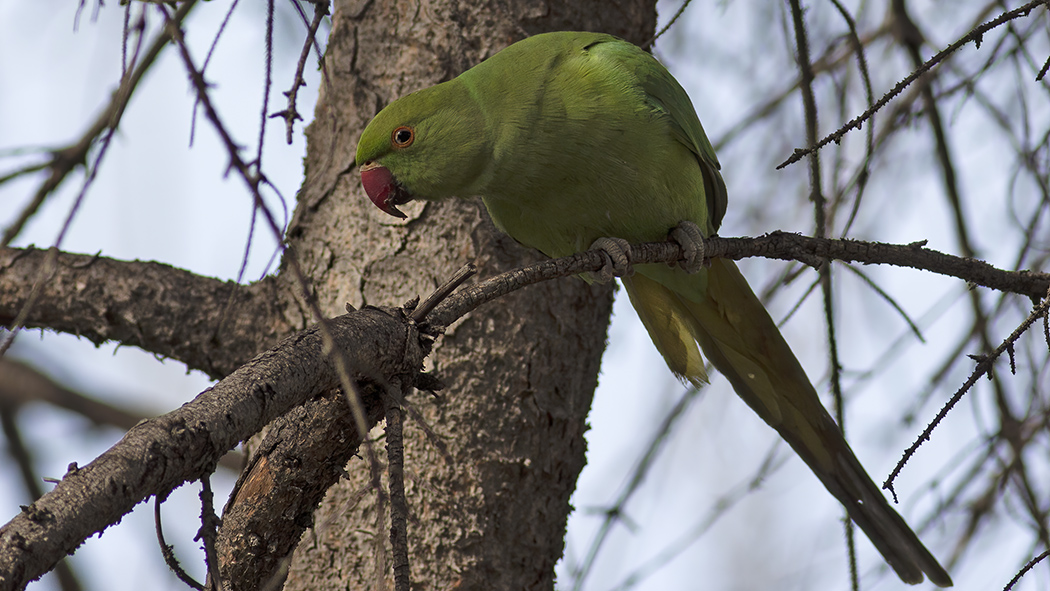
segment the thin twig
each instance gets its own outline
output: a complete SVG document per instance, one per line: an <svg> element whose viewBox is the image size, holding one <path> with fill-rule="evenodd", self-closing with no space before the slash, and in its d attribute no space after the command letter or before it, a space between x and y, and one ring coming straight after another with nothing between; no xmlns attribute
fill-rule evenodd
<svg viewBox="0 0 1050 591"><path fill-rule="evenodd" d="M198 591L203 591L204 586L187 573L181 566L174 554L174 547L166 543L163 533L161 514L161 509L162 500L159 494L154 498L154 515L156 535L161 548L162 556L166 564L173 573L183 582L192 588Z"/></svg>
<svg viewBox="0 0 1050 591"><path fill-rule="evenodd" d="M320 57L321 52L316 39L316 35L321 23L329 13L330 4L327 0L322 2L314 2L314 16L308 27L307 34L297 65L291 88L283 93L288 99L287 107L269 116L278 117L285 119L286 127L286 142L292 145L295 120L303 120L296 107L298 90L306 85L303 77L306 61L312 47L316 50ZM301 7L296 3L296 8L301 11Z"/></svg>
<svg viewBox="0 0 1050 591"><path fill-rule="evenodd" d="M1046 316L1050 307L1050 289L1048 289L1046 297L1039 303L1022 323L991 353L980 357L976 366L967 380L943 406L935 417L905 452L881 487L890 492L896 502L896 494L893 486L893 482L904 466L924 442L929 440L932 432L948 413L982 376L990 373L994 367L994 363L1004 352L1013 347L1022 334L1027 331L1035 321Z"/></svg>
<svg viewBox="0 0 1050 591"><path fill-rule="evenodd" d="M215 547L217 527L220 525L220 521L214 510L213 501L214 496L211 487L209 475L205 475L200 480L202 487L199 497L201 501L201 526L194 540L203 542L204 546L209 588L215 591L222 591L223 587L219 564L219 559Z"/></svg>
<svg viewBox="0 0 1050 591"><path fill-rule="evenodd" d="M782 439L773 443L759 467L751 477L731 488L711 503L705 515L680 536L664 545L664 549L654 555L631 572L617 585L612 587L612 591L625 591L635 587L646 578L655 573L682 553L694 542L704 535L738 503L742 501L750 494L760 489L767 478L782 467L791 456L777 453L782 447Z"/></svg>
<svg viewBox="0 0 1050 591"><path fill-rule="evenodd" d="M229 23L232 16L238 5L239 0L233 0L227 10L223 20L220 25L213 38L201 67L201 71L202 75L206 72L219 42ZM189 145L193 147L195 138L197 115L200 101L199 96L194 102L191 118L189 140Z"/></svg>
<svg viewBox="0 0 1050 591"><path fill-rule="evenodd" d="M698 401L703 390L691 386L672 408L668 411L660 425L655 430L654 435L642 456L632 470L631 477L620 493L608 508L603 511L605 516L588 548L587 554L583 562L578 568L573 570L573 591L579 591L589 575L599 552L615 524L623 520L626 504L639 488L671 434L675 423L685 415L685 411Z"/></svg>
<svg viewBox="0 0 1050 591"><path fill-rule="evenodd" d="M854 265L845 265L845 268L860 277L863 282L896 311L908 326L912 332L921 343L926 342L919 327L896 300L882 288L870 277L860 269Z"/></svg>
<svg viewBox="0 0 1050 591"><path fill-rule="evenodd" d="M17 406L12 404L0 404L0 430L3 434L5 442L5 453L11 456L17 465L29 497L34 501L44 494L34 469L30 451L21 435L21 431L16 418Z"/></svg>
<svg viewBox="0 0 1050 591"><path fill-rule="evenodd" d="M1050 550L1048 550L1043 552L1031 560L1008 582L1003 591L1010 591L1013 587L1020 579L1022 577L1040 562L1050 556Z"/></svg>
<svg viewBox="0 0 1050 591"><path fill-rule="evenodd" d="M865 52L865 47L857 31L855 20L845 6L838 0L832 0L832 4L836 7L849 29L849 39L857 58L857 63L864 89L866 105L871 106L874 102L874 94ZM870 174L870 168L874 153L874 113L865 132L865 152L860 171L855 175L856 181L856 196L848 218L843 227L841 236L845 236L849 231L857 215Z"/></svg>
<svg viewBox="0 0 1050 591"><path fill-rule="evenodd" d="M477 273L477 266L473 263L467 263L460 268L452 277L436 290L421 304L414 309L410 315L410 318L417 323L423 322L428 314L439 304L468 279Z"/></svg>
<svg viewBox="0 0 1050 591"><path fill-rule="evenodd" d="M76 143L52 151L52 156L46 166L51 169L51 173L37 190L29 204L25 206L17 219L6 228L0 242L0 246L7 246L21 232L27 222L39 209L47 198L52 195L70 173L79 166L86 162L88 153L98 137L107 131L116 129L134 92L144 75L155 62L158 55L168 44L171 39L166 30L159 32L140 60L133 58L132 63L139 63L131 73L122 79L110 102ZM181 23L196 4L197 0L186 0L171 17L174 22ZM14 172L7 177L18 176Z"/></svg>
<svg viewBox="0 0 1050 591"><path fill-rule="evenodd" d="M651 38L640 47L647 50L651 48L655 42L667 32L677 21L682 15L691 2L691 0L684 0L682 4L665 26L662 28Z"/></svg>
<svg viewBox="0 0 1050 591"><path fill-rule="evenodd" d="M1014 19L1027 15L1035 8L1050 3L1050 0L1035 0L1023 6L1005 13L994 19L974 28L966 35L960 38L925 62L922 67L903 79L867 110L831 134L825 137L815 145L805 149L796 149L790 157L777 166L778 170L797 162L810 153L820 149L832 142L838 142L845 134L854 129L858 129L875 113L933 67L943 61L952 54L971 41L979 44L986 32Z"/></svg>
<svg viewBox="0 0 1050 591"><path fill-rule="evenodd" d="M388 460L387 468L389 481L390 509L390 535L395 591L409 591L410 581L410 564L408 556L407 526L408 508L405 491L404 470L403 414L397 399L391 396L386 396L386 437ZM406 385L401 395L405 395L410 387Z"/></svg>

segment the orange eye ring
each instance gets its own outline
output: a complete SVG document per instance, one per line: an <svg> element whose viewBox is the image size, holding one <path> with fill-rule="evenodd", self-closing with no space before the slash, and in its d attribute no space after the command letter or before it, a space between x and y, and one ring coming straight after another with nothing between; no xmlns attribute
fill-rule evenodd
<svg viewBox="0 0 1050 591"><path fill-rule="evenodd" d="M415 134L414 129L408 126L399 126L391 133L391 142L393 147L399 149L406 148L412 144L415 138Z"/></svg>

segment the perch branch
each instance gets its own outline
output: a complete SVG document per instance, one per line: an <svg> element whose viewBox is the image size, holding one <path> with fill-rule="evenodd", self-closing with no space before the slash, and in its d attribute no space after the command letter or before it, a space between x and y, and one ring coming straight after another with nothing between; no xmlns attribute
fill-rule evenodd
<svg viewBox="0 0 1050 591"><path fill-rule="evenodd" d="M1050 286L1050 274L1026 271L1004 271L980 260L957 257L926 248L922 243L899 245L843 239L823 239L782 232L774 232L763 236L752 238L730 238L712 237L704 240L706 255L710 258L720 257L736 260L755 256L774 259L813 261L822 259L869 264L885 264L928 271L961 279L973 284L1005 292L1020 294L1038 301ZM524 286L559 277L563 277L600 269L604 260L600 252L589 251L570 256L549 260L505 273L463 289L449 297L430 314L428 321L435 326L446 326L476 307ZM630 264L665 263L677 261L680 255L678 245L668 242L631 245Z"/></svg>

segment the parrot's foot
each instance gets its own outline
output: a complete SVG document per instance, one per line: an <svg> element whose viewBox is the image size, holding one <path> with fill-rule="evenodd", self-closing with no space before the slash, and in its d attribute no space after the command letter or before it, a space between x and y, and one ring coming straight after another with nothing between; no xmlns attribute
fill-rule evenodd
<svg viewBox="0 0 1050 591"><path fill-rule="evenodd" d="M633 274L633 268L630 263L630 244L626 240L618 238L602 237L594 241L589 250L600 250L604 256L606 262L600 271L587 274L594 280L600 283L607 283L617 276L629 276Z"/></svg>
<svg viewBox="0 0 1050 591"><path fill-rule="evenodd" d="M678 261L679 266L688 273L695 273L710 264L705 259L705 249L703 236L698 226L690 221L681 221L670 233L670 239L679 245L682 250L683 258Z"/></svg>

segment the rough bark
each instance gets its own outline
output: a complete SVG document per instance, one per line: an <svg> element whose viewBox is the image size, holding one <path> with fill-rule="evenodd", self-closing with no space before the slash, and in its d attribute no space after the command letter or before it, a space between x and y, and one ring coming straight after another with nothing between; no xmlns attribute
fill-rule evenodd
<svg viewBox="0 0 1050 591"><path fill-rule="evenodd" d="M356 429L347 400L340 390L335 390L295 408L270 427L240 478L224 511L216 542L223 587L230 590L270 588L270 583L280 579L288 557L294 549L305 529L313 523L313 514L329 487L346 475L344 465L358 450L362 440ZM362 405L368 426L377 425L385 407L379 391L372 387L362 393Z"/></svg>
<svg viewBox="0 0 1050 591"><path fill-rule="evenodd" d="M410 512L409 548L415 586L432 589L552 589L554 564L561 555L569 498L584 462L584 430L604 343L612 290L569 279L527 289L478 310L449 329L429 360L447 386L441 398L413 397L414 404L448 447L454 461L449 464L411 421L406 426L406 466ZM426 1L420 3L336 2L326 64L328 78L308 134L307 175L289 235L323 308L330 311L349 303L399 302L430 291L463 263L475 261L484 277L520 265L539 257L496 232L476 201L409 205L407 221L395 220L374 209L361 191L352 158L360 131L381 106L407 92L448 79L524 35L557 29L601 29L642 43L652 34L655 18L653 2L626 0L600 3L470 2ZM387 519L376 517L376 492L368 490L368 468L357 460L349 465L350 480L331 489L314 522L323 526L305 534L293 561L286 589L368 588L375 585L375 540L387 541Z"/></svg>
<svg viewBox="0 0 1050 591"><path fill-rule="evenodd" d="M162 263L118 260L99 256L58 253L35 249L1 248L0 253L0 324L10 327L29 299L35 300L22 324L28 328L40 327L84 337L97 344L114 341L178 360L217 379L225 376L259 352L269 348L292 330L278 314L277 281L267 280L248 286L201 276ZM299 323L295 328L304 328L307 323Z"/></svg>
<svg viewBox="0 0 1050 591"><path fill-rule="evenodd" d="M116 523L138 503L155 494L162 499L177 486L211 473L222 455L284 413L340 383L318 326L289 337L272 350L260 355L180 409L136 425L114 447L82 469L72 464L60 483L0 529L0 591L20 589L54 566L58 560L75 550L87 537ZM385 381L411 379L421 367L427 345L399 314L375 309L368 309L327 321L326 328L336 351L343 353L352 379ZM371 396L371 404L383 408L378 396ZM402 347L389 347L390 342L404 343Z"/></svg>

